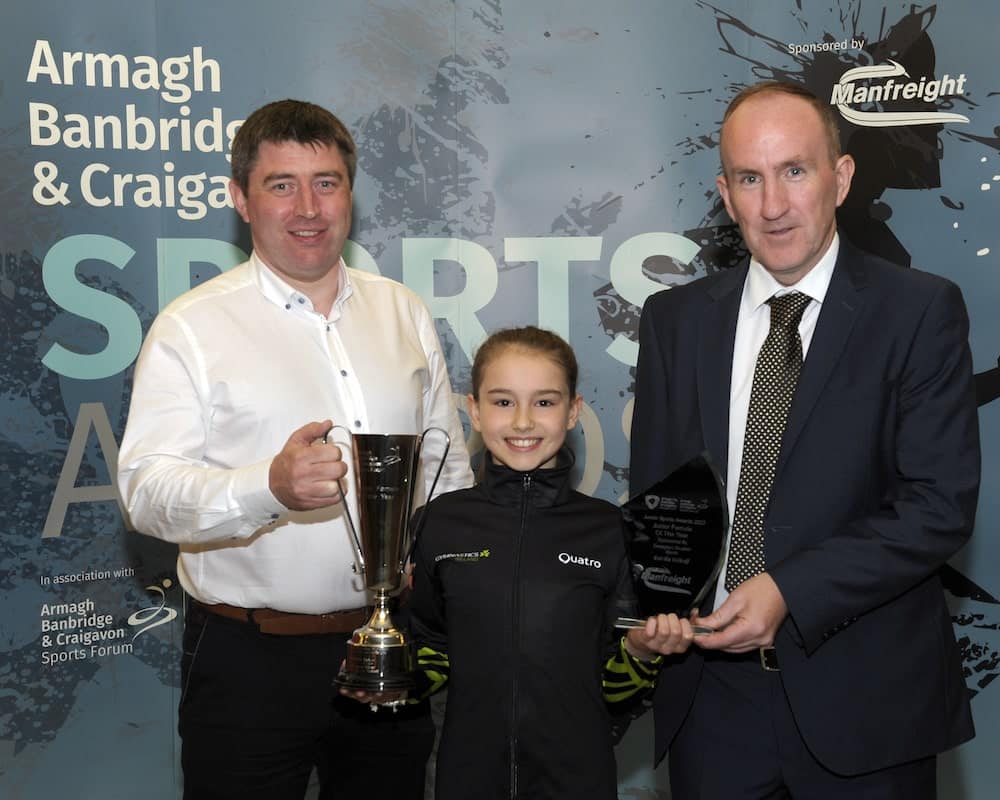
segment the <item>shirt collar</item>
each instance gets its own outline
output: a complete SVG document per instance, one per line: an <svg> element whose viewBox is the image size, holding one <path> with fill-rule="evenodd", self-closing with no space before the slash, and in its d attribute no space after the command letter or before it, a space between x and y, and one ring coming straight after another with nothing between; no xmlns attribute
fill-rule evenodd
<svg viewBox="0 0 1000 800"><path fill-rule="evenodd" d="M250 260L255 273L257 283L263 295L273 303L288 310L296 309L313 312L314 308L310 299L285 281L264 263L254 251L251 255ZM343 305L353 292L353 288L345 262L341 258L336 268L340 270L341 277L339 294L335 300L330 315L330 321L336 321L341 315Z"/></svg>
<svg viewBox="0 0 1000 800"><path fill-rule="evenodd" d="M756 259L751 258L746 288L751 310L755 311L773 296L795 291L802 292L821 305L830 284L839 249L839 236L836 232L828 249L814 267L799 281L791 286L786 286L777 281Z"/></svg>

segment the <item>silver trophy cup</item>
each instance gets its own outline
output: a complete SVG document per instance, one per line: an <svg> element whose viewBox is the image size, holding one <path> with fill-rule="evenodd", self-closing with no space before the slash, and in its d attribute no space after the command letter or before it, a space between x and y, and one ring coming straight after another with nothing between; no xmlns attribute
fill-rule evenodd
<svg viewBox="0 0 1000 800"><path fill-rule="evenodd" d="M412 499L418 477L419 457L423 438L432 430L445 436L445 447L427 498L429 503L450 447L450 436L441 428L429 428L421 434L351 434L359 524L355 524L345 501L344 508L354 542L358 564L373 601L373 614L365 625L355 630L348 644L345 661L334 683L341 688L372 693L404 693L414 686L415 658L412 643L407 635L395 626L390 616L389 601L400 589L406 561L418 532L408 536Z"/></svg>

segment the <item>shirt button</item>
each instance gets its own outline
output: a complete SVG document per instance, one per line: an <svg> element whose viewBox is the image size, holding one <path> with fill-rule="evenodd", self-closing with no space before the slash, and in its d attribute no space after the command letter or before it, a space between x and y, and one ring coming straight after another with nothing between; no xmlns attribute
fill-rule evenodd
<svg viewBox="0 0 1000 800"><path fill-rule="evenodd" d="M361 426L361 422L360 420L356 420L354 421L354 425L356 428L360 428Z"/></svg>
<svg viewBox="0 0 1000 800"><path fill-rule="evenodd" d="M348 375L347 371L343 369L341 369L340 372L341 375L345 377Z"/></svg>
<svg viewBox="0 0 1000 800"><path fill-rule="evenodd" d="M300 297L299 296L298 301L300 304L304 304L306 298Z"/></svg>
<svg viewBox="0 0 1000 800"><path fill-rule="evenodd" d="M285 306L286 310L288 310L292 307L290 303L287 303Z"/></svg>

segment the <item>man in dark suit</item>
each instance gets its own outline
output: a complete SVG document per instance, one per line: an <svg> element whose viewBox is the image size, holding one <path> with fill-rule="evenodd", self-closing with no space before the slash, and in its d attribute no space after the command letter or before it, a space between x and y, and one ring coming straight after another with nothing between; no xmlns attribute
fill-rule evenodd
<svg viewBox="0 0 1000 800"><path fill-rule="evenodd" d="M938 570L966 541L972 530L979 485L979 439L966 310L959 289L947 280L863 254L837 235L835 212L849 191L855 163L842 152L831 108L795 84L766 83L748 89L732 101L722 124L720 192L751 253L749 264L658 293L648 300L641 317L630 479L635 494L705 449L725 471L735 531L757 492L759 567L749 569L731 549L708 614L695 621L717 632L697 637L688 654L669 660L660 677L654 704L657 762L670 747L670 776L674 799L709 798L934 798L937 754L974 736L969 702ZM761 445L750 394L779 392L753 377L771 324L771 297L791 292L804 294L801 320L788 336L804 357L787 387L791 405L783 412L773 446ZM771 449L775 455L768 480L749 479L751 463Z"/></svg>

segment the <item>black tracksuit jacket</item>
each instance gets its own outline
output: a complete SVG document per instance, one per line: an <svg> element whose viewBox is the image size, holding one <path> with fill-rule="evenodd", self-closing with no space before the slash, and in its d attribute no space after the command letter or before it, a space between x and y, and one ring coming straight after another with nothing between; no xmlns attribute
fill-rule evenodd
<svg viewBox="0 0 1000 800"><path fill-rule="evenodd" d="M410 603L412 630L420 651L420 663L431 679L450 673L446 715L439 751L436 778L437 800L508 798L556 800L614 800L617 782L608 708L602 695L602 670L609 659L623 661L613 619L635 612L620 512L614 505L570 489L568 466L523 473L490 463L480 484L435 498L427 508L427 519L416 546L414 589Z"/></svg>

